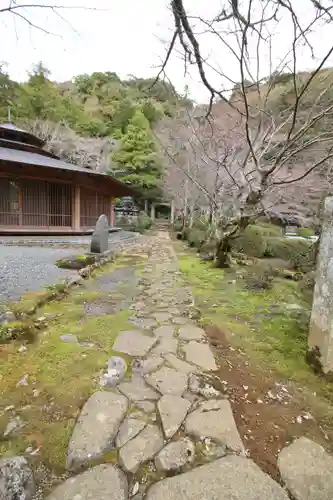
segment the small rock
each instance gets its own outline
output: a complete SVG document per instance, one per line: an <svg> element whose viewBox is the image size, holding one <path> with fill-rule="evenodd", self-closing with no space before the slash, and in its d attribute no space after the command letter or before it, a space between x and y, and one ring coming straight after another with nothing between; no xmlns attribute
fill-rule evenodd
<svg viewBox="0 0 333 500"><path fill-rule="evenodd" d="M7 437L14 433L23 428L26 424L19 416L17 416L15 417L9 421L4 432L3 436L6 437Z"/></svg>
<svg viewBox="0 0 333 500"><path fill-rule="evenodd" d="M111 387L118 384L121 379L125 376L127 369L127 365L124 359L120 357L116 356L112 356L108 361L107 366L107 371L101 376L100 381L100 386L107 386Z"/></svg>
<svg viewBox="0 0 333 500"><path fill-rule="evenodd" d="M191 374L189 378L189 389L192 393L200 395L207 399L217 398L218 397L222 396L222 393L218 391L212 386L210 384L206 383L204 378L194 374Z"/></svg>
<svg viewBox="0 0 333 500"><path fill-rule="evenodd" d="M177 396L169 395L164 395L159 401L157 405L161 420L164 432L166 438L171 438L178 430L180 426L184 420L189 409L191 405L190 401Z"/></svg>
<svg viewBox="0 0 333 500"><path fill-rule="evenodd" d="M23 345L22 344L18 350L19 353L25 352L27 349L27 347Z"/></svg>
<svg viewBox="0 0 333 500"><path fill-rule="evenodd" d="M305 437L301 437L285 448L279 453L278 460L278 467L283 481L295 500L327 500L333 498L333 457L327 453L323 447L316 443Z"/></svg>
<svg viewBox="0 0 333 500"><path fill-rule="evenodd" d="M299 424L301 424L303 421L302 415L301 417L300 415L296 417L296 422Z"/></svg>
<svg viewBox="0 0 333 500"><path fill-rule="evenodd" d="M76 335L70 334L63 334L65 335L61 335L60 338L63 342L72 343L78 343L78 339Z"/></svg>
<svg viewBox="0 0 333 500"><path fill-rule="evenodd" d="M151 459L162 449L164 442L162 434L158 427L154 425L149 425L144 429L133 439L125 444L120 450L119 455L119 459L122 466L127 472L133 473L137 472L141 464Z"/></svg>
<svg viewBox="0 0 333 500"><path fill-rule="evenodd" d="M0 459L0 500L31 500L35 493L35 483L32 470L30 468L27 461L24 457L17 456L9 458Z"/></svg>
<svg viewBox="0 0 333 500"><path fill-rule="evenodd" d="M15 409L15 406L14 405L10 405L4 408L4 412L7 412Z"/></svg>
<svg viewBox="0 0 333 500"><path fill-rule="evenodd" d="M47 498L47 500L128 500L128 486L125 474L113 465L106 464L102 464L89 469L81 474L68 479L54 490Z"/></svg>
<svg viewBox="0 0 333 500"><path fill-rule="evenodd" d="M134 496L138 493L139 489L140 486L138 481L136 481L133 487L131 492L131 496Z"/></svg>
<svg viewBox="0 0 333 500"><path fill-rule="evenodd" d="M16 385L16 387L23 386L27 386L28 384L28 379L29 375L27 373Z"/></svg>
<svg viewBox="0 0 333 500"><path fill-rule="evenodd" d="M162 471L175 470L179 469L185 465L194 461L195 453L195 448L193 443L187 438L177 441L171 442L164 447L159 453L155 459L155 464L157 469Z"/></svg>
<svg viewBox="0 0 333 500"><path fill-rule="evenodd" d="M183 373L167 367L162 367L161 369L145 377L148 384L155 388L157 390L164 395L168 394L181 396L185 392L187 388L187 375Z"/></svg>
<svg viewBox="0 0 333 500"><path fill-rule="evenodd" d="M16 317L14 313L10 311L3 312L5 313L0 314L0 324L4 325L16 321Z"/></svg>
<svg viewBox="0 0 333 500"><path fill-rule="evenodd" d="M120 448L125 445L125 444L136 436L139 432L145 428L146 424L143 420L135 419L128 416L120 426L118 434L116 438L116 447Z"/></svg>

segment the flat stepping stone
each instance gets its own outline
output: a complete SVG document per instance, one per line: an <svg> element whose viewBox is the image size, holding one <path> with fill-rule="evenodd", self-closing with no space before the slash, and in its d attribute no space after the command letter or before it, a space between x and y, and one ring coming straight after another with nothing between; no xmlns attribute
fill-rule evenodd
<svg viewBox="0 0 333 500"><path fill-rule="evenodd" d="M149 351L156 343L158 339L155 337L145 335L138 330L131 331L126 331L119 334L114 343L113 347L114 351L121 352L128 354L132 356L145 356Z"/></svg>
<svg viewBox="0 0 333 500"><path fill-rule="evenodd" d="M139 328L148 329L148 330L153 328L157 326L157 322L155 319L151 318L140 318L134 317L129 319L130 322Z"/></svg>
<svg viewBox="0 0 333 500"><path fill-rule="evenodd" d="M181 396L186 390L188 382L187 375L183 373L173 369L167 367L163 367L157 371L150 374L145 377L149 385L150 385L160 392L161 394L166 395L168 394Z"/></svg>
<svg viewBox="0 0 333 500"><path fill-rule="evenodd" d="M191 406L191 402L178 396L168 395L164 395L159 401L157 405L164 432L166 438L171 438L178 430L185 418Z"/></svg>
<svg viewBox="0 0 333 500"><path fill-rule="evenodd" d="M120 448L126 444L126 443L132 439L141 431L146 427L145 421L138 419L132 418L128 416L121 425L119 429L118 435L117 435L115 443L118 448Z"/></svg>
<svg viewBox="0 0 333 500"><path fill-rule="evenodd" d="M185 352L186 360L190 362L195 364L204 370L209 371L213 371L217 370L217 368L213 354L208 344L202 344L195 341L191 341L183 347L183 351Z"/></svg>
<svg viewBox="0 0 333 500"><path fill-rule="evenodd" d="M155 404L150 401L136 401L136 403L135 403L137 407L146 413L151 413L155 411Z"/></svg>
<svg viewBox="0 0 333 500"><path fill-rule="evenodd" d="M142 377L138 375L133 375L131 381L127 382L123 382L118 385L119 391L129 398L129 399L133 401L156 400L160 398L160 394L147 385Z"/></svg>
<svg viewBox="0 0 333 500"><path fill-rule="evenodd" d="M269 476L260 470L260 468L251 460L246 458L235 456L228 456L197 468L189 472L164 479L153 485L148 491L146 500L248 500L290 500L284 489Z"/></svg>
<svg viewBox="0 0 333 500"><path fill-rule="evenodd" d="M155 336L160 338L164 338L169 337L167 338L172 338L174 333L175 328L172 326L168 325L164 325L159 327L154 330L154 334Z"/></svg>
<svg viewBox="0 0 333 500"><path fill-rule="evenodd" d="M333 499L333 457L327 453L323 447L316 443L305 437L301 437L285 448L279 453L278 460L278 467L283 481L295 500L324 500Z"/></svg>
<svg viewBox="0 0 333 500"><path fill-rule="evenodd" d="M180 325L184 325L188 322L188 318L182 317L178 316L180 317L174 317L172 320L173 323Z"/></svg>
<svg viewBox="0 0 333 500"><path fill-rule="evenodd" d="M168 321L171 317L170 313L168 312L156 312L151 315L160 323Z"/></svg>
<svg viewBox="0 0 333 500"><path fill-rule="evenodd" d="M197 340L199 341L204 339L205 338L205 334L204 330L194 325L189 324L184 326L180 327L179 332L179 339L184 341Z"/></svg>
<svg viewBox="0 0 333 500"><path fill-rule="evenodd" d="M187 438L175 441L168 444L161 450L155 459L155 463L157 470L164 471L174 470L178 470L185 465L193 462L195 457L195 447L191 440Z"/></svg>
<svg viewBox="0 0 333 500"><path fill-rule="evenodd" d="M211 438L224 445L231 450L245 454L245 449L236 426L229 400L211 400L200 403L197 409L188 415L185 421L185 430L187 434L192 435L198 439Z"/></svg>
<svg viewBox="0 0 333 500"><path fill-rule="evenodd" d="M164 362L164 359L160 356L156 354L151 353L151 356L144 360L134 359L132 365L132 369L134 373L138 373L142 375L144 375L156 370L160 367L161 367Z"/></svg>
<svg viewBox="0 0 333 500"><path fill-rule="evenodd" d="M163 354L163 358L174 368L178 371L182 372L186 374L196 373L198 371L198 367L197 367L186 362L178 358L175 354L169 353L165 354Z"/></svg>
<svg viewBox="0 0 333 500"><path fill-rule="evenodd" d="M176 338L168 337L164 338L160 338L156 346L152 349L151 353L154 355L162 355L168 353L175 353L177 352L178 342Z"/></svg>
<svg viewBox="0 0 333 500"><path fill-rule="evenodd" d="M149 425L139 433L135 438L128 442L120 449L119 458L121 465L125 471L133 473L137 472L141 465L148 460L150 460L164 447L164 441L162 433L158 427L154 425Z"/></svg>
<svg viewBox="0 0 333 500"><path fill-rule="evenodd" d="M89 469L83 473L68 479L54 490L47 498L47 500L128 500L128 486L126 477L124 473L114 466L109 464L103 464Z"/></svg>
<svg viewBox="0 0 333 500"><path fill-rule="evenodd" d="M124 396L110 392L104 391L99 391L92 395L84 405L76 423L74 429L68 448L67 466L70 470L88 461L100 458L113 446L115 437L118 431L119 426L124 417L128 407L128 400Z"/></svg>

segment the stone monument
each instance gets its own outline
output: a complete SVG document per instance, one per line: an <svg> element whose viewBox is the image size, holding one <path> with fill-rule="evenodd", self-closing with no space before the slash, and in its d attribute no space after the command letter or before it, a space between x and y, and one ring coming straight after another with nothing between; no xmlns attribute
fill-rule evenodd
<svg viewBox="0 0 333 500"><path fill-rule="evenodd" d="M309 351L307 357L308 361L317 371L321 371L326 374L333 371L333 197L330 196L325 199L324 206L322 230L320 240L319 253L317 259L316 281L314 291L309 333L308 344Z"/></svg>
<svg viewBox="0 0 333 500"><path fill-rule="evenodd" d="M109 225L107 216L103 213L97 220L95 229L93 233L91 242L90 251L92 253L102 253L108 250Z"/></svg>

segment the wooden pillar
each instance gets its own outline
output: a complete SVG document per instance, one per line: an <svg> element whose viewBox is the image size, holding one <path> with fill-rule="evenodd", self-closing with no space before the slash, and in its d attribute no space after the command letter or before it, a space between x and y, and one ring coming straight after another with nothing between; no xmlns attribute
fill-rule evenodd
<svg viewBox="0 0 333 500"><path fill-rule="evenodd" d="M80 206L80 186L76 185L75 185L73 189L73 200L72 221L72 227L74 231L79 231L81 230L80 217L80 211L81 213Z"/></svg>
<svg viewBox="0 0 333 500"><path fill-rule="evenodd" d="M144 201L144 210L147 215L149 215L148 212L148 201L146 198Z"/></svg>
<svg viewBox="0 0 333 500"><path fill-rule="evenodd" d="M23 212L22 193L22 186L21 182L18 182L17 187L18 185L18 211L19 219L18 223L20 227L23 225Z"/></svg>
<svg viewBox="0 0 333 500"><path fill-rule="evenodd" d="M109 220L110 218L109 225L111 228L115 227L115 206L114 199L112 196L110 199L110 213Z"/></svg>

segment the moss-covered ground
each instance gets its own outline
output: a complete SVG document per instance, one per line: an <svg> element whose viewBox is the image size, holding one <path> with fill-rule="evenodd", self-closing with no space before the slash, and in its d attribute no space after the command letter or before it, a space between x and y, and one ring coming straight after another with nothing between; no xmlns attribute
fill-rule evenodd
<svg viewBox="0 0 333 500"><path fill-rule="evenodd" d="M42 317L47 326L38 331L34 341L25 345L26 349L22 351L23 340L0 345L0 436L2 436L8 422L13 415L19 416L25 424L24 428L6 438L0 437L0 457L24 452L28 448L35 452L35 461L41 461L53 471L64 472L68 442L76 418L82 406L89 396L98 386L99 374L109 357L113 354L113 343L119 332L129 327L128 319L130 312L124 308L120 312L90 318L85 314L84 303L95 300L100 296L106 299L94 286L94 277L61 300L49 302L36 312L35 319ZM133 272L138 271L143 260L122 258L111 264L95 275L124 267L133 266ZM59 337L65 334L75 334L79 340L96 344L96 349L82 347L75 343L63 342ZM33 294L29 294L17 307L33 304ZM118 294L116 290L108 296L113 302Z"/></svg>
<svg viewBox="0 0 333 500"><path fill-rule="evenodd" d="M301 384L333 402L333 384L315 375L306 362L305 358L307 347L308 325L311 307L310 293L305 294L299 282L281 278L274 276L272 288L264 290L250 290L246 288L246 279L249 274L260 272L260 266L237 266L231 270L215 269L211 262L205 262L199 259L193 250L187 248L184 244L177 242L175 246L179 256L180 267L195 296L196 305L201 314L201 323L215 325L222 330L230 343L245 350L260 365L274 370L281 376Z"/></svg>

